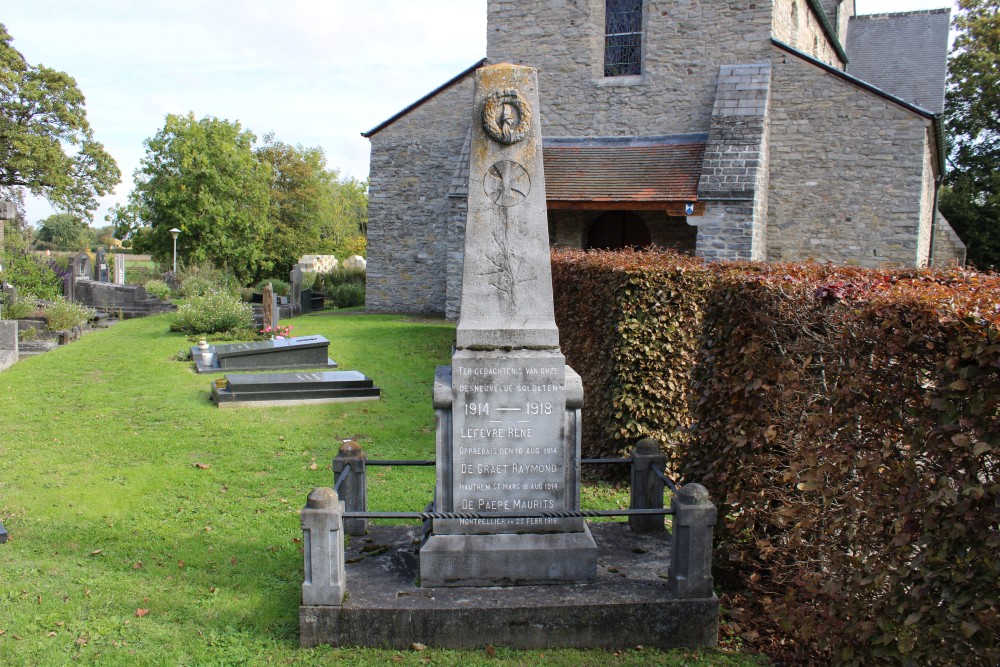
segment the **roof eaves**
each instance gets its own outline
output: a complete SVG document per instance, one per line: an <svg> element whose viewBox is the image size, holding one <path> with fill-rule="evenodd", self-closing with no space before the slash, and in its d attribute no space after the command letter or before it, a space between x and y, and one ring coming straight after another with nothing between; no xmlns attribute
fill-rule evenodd
<svg viewBox="0 0 1000 667"><path fill-rule="evenodd" d="M944 173L946 143L943 130L943 124L941 116L904 100L845 72L829 65L776 39L772 38L771 42L774 46L810 63L839 78L849 83L865 90L932 121L938 158L939 173Z"/></svg>
<svg viewBox="0 0 1000 667"><path fill-rule="evenodd" d="M487 59L483 58L451 79L416 101L368 131L360 133L362 137L371 138L372 136L433 98L440 93L456 84L473 72L486 64Z"/></svg>
<svg viewBox="0 0 1000 667"><path fill-rule="evenodd" d="M848 58L844 49L839 40L838 33L831 24L828 17L819 0L807 0L814 13L818 18L827 36L838 55L846 66L848 62Z"/></svg>
<svg viewBox="0 0 1000 667"><path fill-rule="evenodd" d="M863 89L928 119L935 119L936 115L934 113L887 92L865 81L834 67L776 39L772 38L771 41L774 46L816 66L833 75L851 84Z"/></svg>

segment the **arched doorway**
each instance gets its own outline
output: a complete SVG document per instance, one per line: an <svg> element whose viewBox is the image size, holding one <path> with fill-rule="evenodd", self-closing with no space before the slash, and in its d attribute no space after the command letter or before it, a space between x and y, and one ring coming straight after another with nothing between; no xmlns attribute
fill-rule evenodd
<svg viewBox="0 0 1000 667"><path fill-rule="evenodd" d="M619 249L627 247L634 247L639 248L651 246L651 238L649 230L644 221L635 213L628 211L612 211L602 215L591 223L587 232L586 249Z"/></svg>

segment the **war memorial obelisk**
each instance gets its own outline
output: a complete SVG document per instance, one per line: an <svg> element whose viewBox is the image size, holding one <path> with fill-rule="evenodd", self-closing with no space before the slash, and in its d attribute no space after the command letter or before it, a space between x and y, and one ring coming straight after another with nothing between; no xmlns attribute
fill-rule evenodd
<svg viewBox="0 0 1000 667"><path fill-rule="evenodd" d="M579 510L580 416L584 396L579 375L564 363L554 317L536 74L532 68L501 64L476 71L461 310L457 330L456 349L450 366L437 367L433 400L437 416L437 470L435 511L476 514L478 518L433 519L420 550L420 581L422 586L492 586L587 582L595 580L597 548L584 519L554 516L492 517L504 514L555 514Z"/></svg>

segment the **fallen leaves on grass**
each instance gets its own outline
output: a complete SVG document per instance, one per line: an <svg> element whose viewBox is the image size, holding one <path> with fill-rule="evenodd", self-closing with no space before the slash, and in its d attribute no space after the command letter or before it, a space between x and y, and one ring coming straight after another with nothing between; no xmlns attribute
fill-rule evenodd
<svg viewBox="0 0 1000 667"><path fill-rule="evenodd" d="M211 467L210 464L208 464L200 462L194 462L193 467L200 469L208 469Z"/></svg>
<svg viewBox="0 0 1000 667"><path fill-rule="evenodd" d="M135 614L136 617L144 617L149 614L149 610L147 609L141 608L137 608Z"/></svg>

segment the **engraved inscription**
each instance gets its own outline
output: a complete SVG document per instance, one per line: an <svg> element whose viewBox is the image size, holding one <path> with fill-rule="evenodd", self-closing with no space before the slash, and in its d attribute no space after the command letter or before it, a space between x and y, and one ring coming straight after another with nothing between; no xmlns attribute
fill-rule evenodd
<svg viewBox="0 0 1000 667"><path fill-rule="evenodd" d="M454 510L481 512L557 511L566 508L565 469L566 462L563 448L562 419L565 411L564 368L560 363L536 363L508 359L454 364L453 371L456 410L453 433L455 446L453 472ZM542 526L555 524L557 519L544 517L539 519L460 520L460 525L492 525L511 528L529 525Z"/></svg>

